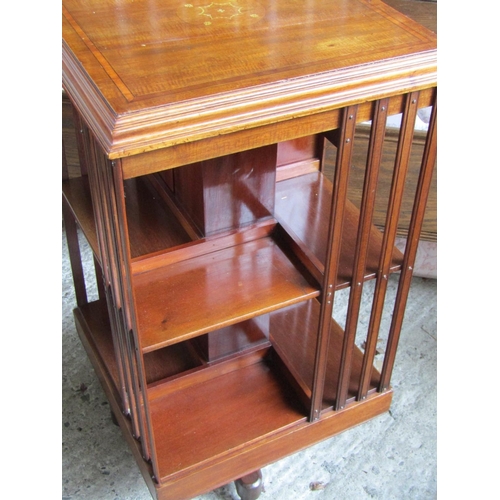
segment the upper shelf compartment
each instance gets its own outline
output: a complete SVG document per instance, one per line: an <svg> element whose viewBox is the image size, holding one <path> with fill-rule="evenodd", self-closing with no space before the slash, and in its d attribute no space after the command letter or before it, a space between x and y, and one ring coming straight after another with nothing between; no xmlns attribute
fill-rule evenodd
<svg viewBox="0 0 500 500"><path fill-rule="evenodd" d="M82 176L63 181L62 186L63 195L67 202L79 226L83 232L98 261L100 262L100 255L98 245L96 228L89 186L88 181L88 177Z"/></svg>
<svg viewBox="0 0 500 500"><path fill-rule="evenodd" d="M294 242L308 255L312 263L317 269L319 273L323 273L326 252L329 212L331 204L332 190L332 183L320 171L302 175L277 182L276 189L275 216ZM351 282L359 216L359 210L348 200L346 207L343 228L341 252L337 281L337 288L347 287ZM371 233L365 275L365 279L374 278L379 262L379 258L382 242L382 234L373 226ZM404 256L395 247L390 272L399 270Z"/></svg>
<svg viewBox="0 0 500 500"><path fill-rule="evenodd" d="M147 352L197 336L319 295L319 291L303 276L271 237L265 237L195 257L133 276L133 285L136 301L137 321L143 351Z"/></svg>
<svg viewBox="0 0 500 500"><path fill-rule="evenodd" d="M125 181L124 186L126 201L130 250L132 258L189 243L192 239L173 214L169 206L162 201L158 195L152 188L147 178L138 178ZM67 201L79 226L82 230L94 253L99 260L99 252L95 222L88 179L86 176L82 176L63 181L63 194Z"/></svg>

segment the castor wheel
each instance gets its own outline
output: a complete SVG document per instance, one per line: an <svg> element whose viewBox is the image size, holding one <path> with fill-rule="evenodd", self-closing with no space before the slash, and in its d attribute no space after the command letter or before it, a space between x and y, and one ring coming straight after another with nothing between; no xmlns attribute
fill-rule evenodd
<svg viewBox="0 0 500 500"><path fill-rule="evenodd" d="M115 414L112 410L110 410L111 418L112 422L117 426L119 426L119 423Z"/></svg>
<svg viewBox="0 0 500 500"><path fill-rule="evenodd" d="M236 490L241 499L242 500L256 500L264 490L261 470L258 470L239 479L235 481Z"/></svg>

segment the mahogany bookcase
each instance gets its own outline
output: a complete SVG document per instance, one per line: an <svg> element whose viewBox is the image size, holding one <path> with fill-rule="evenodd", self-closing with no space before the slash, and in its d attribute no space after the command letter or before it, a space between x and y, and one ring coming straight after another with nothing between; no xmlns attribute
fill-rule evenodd
<svg viewBox="0 0 500 500"><path fill-rule="evenodd" d="M73 108L78 150L78 173L63 166L63 211L77 304L74 313L76 328L152 495L160 499L188 499L234 480L243 500L257 498L262 488L259 468L388 411L392 399L391 379L436 152L436 35L377 0L219 0L157 1L146 0L63 0L63 88ZM403 197L408 195L406 181L416 117L424 107L431 110L418 180L410 195L413 201L405 251L394 248ZM398 287L381 371L373 366L390 273L399 273ZM390 186L381 190L377 178L384 153L387 118L401 115ZM93 251L100 299L88 302L76 231L82 231ZM359 125L370 128L364 151L362 193L350 202L350 174ZM365 281L374 280L369 324L362 345L355 341ZM335 293L348 289L348 306L344 321L335 320ZM383 231L372 225L375 203L387 207Z"/></svg>

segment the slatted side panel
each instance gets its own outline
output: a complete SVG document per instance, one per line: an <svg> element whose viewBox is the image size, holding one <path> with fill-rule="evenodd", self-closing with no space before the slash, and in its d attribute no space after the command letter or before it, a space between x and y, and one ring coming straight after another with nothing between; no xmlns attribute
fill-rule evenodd
<svg viewBox="0 0 500 500"><path fill-rule="evenodd" d="M418 106L418 93L407 94L402 120L395 160L390 192L388 196L385 228L372 304L361 377L361 381L358 393L358 399L365 399L369 391L372 371L383 311L386 300L390 264L394 248L401 206L403 198L413 134Z"/></svg>
<svg viewBox="0 0 500 500"><path fill-rule="evenodd" d="M117 319L117 315L113 306L113 295L116 288L116 280L112 276L112 268L111 257L109 254L109 241L104 237L104 233L106 210L102 197L99 180L96 166L89 169L89 183L91 188L93 207L97 229L99 252L101 256L103 286L107 303L115 354L120 381L119 381L122 404L122 410L126 415L131 415L131 407L130 370L123 354L122 341L122 334L119 328L119 323ZM92 148L89 130L83 125L85 149L89 164L92 157Z"/></svg>
<svg viewBox="0 0 500 500"><path fill-rule="evenodd" d="M144 458L151 460L154 476L160 478L152 423L150 415L145 366L140 341L137 335L137 322L133 305L134 301L131 279L131 270L129 264L131 260L131 252L129 243L128 226L126 211L123 173L121 162L117 160L109 163L110 168L107 170L110 195L110 200L114 207L116 243L121 256L122 276L122 290L126 320L130 352L135 355L134 359L136 368L135 381L137 385L136 389L140 395L140 410L139 414Z"/></svg>
<svg viewBox="0 0 500 500"><path fill-rule="evenodd" d="M420 234L427 200L431 186L433 170L436 162L437 148L437 102L435 100L431 116L427 138L422 160L422 164L416 189L407 242L405 249L404 258L394 309L381 376L379 391L384 391L389 387L402 325L415 262Z"/></svg>
<svg viewBox="0 0 500 500"><path fill-rule="evenodd" d="M123 184L120 163L108 160L105 154L76 110L71 105L72 111L66 108L65 133L63 140L63 180L78 176L88 176L98 240L99 254L94 263L98 275L97 286L99 295L107 304L118 375L118 387L121 398L121 411L130 418L133 435L141 442L143 458L151 460L155 474L154 444L152 440L152 428L147 414L146 383L141 351L134 333L135 318L133 316L131 291L129 275L130 250L128 244L127 226ZM63 201L63 214L67 228L70 253L75 264L73 271L74 276L82 276L81 281L75 280L78 306L88 303L83 276L83 270L76 267L81 265L76 225L70 209ZM70 145L71 166L66 160L64 140L70 132L75 133ZM67 108L71 104L68 99Z"/></svg>
<svg viewBox="0 0 500 500"><path fill-rule="evenodd" d="M108 256L110 260L110 275L113 306L117 329L119 333L119 345L121 357L124 363L130 407L130 415L132 420L134 433L141 443L143 456L148 461L151 457L151 451L153 447L151 440L150 426L145 411L145 403L146 399L144 374L141 355L134 333L134 324L131 311L132 302L127 284L130 280L128 264L129 260L127 246L123 239L122 226L125 222L123 214L124 208L118 202L124 193L117 194L113 168L113 162L109 161L94 142L96 166L95 172L100 188L102 206L104 210L104 233L108 239Z"/></svg>
<svg viewBox="0 0 500 500"><path fill-rule="evenodd" d="M65 229L74 286L76 300L78 307L88 303L84 271L81 260L81 256L78 238L77 224L70 209L65 200L64 196L62 196L62 213ZM73 144L77 144L79 135L76 131L73 120L69 117L73 116L73 107L69 99L63 97L63 124L62 147L62 180L65 181L71 177L69 163L74 164L74 158ZM78 163L78 175L81 172L80 163Z"/></svg>
<svg viewBox="0 0 500 500"><path fill-rule="evenodd" d="M102 236L105 223L105 208L103 204L101 191L98 187L100 182L97 175L97 167L90 170L89 182L93 188L93 207L98 233L99 254L103 260L102 265L98 258L94 257L94 265L97 277L97 286L99 297L107 302L119 379L119 388L122 404L122 411L126 414L130 415L130 381L129 372L120 347L121 340L116 313L113 308L111 267L109 253L109 241L105 241ZM95 159L96 151L92 141L90 132L76 110L65 96L63 96L63 106L65 106L63 117L64 136L67 140L70 133L75 136L67 141L71 150L69 155L71 159L71 166L63 164L63 180L78 176L89 176L88 165L96 165ZM79 306L88 303L85 287L84 274L81 262L76 224L72 214L63 197L63 215L65 222L77 300ZM116 288L116 279L112 285ZM62 140L64 148L66 140Z"/></svg>
<svg viewBox="0 0 500 500"><path fill-rule="evenodd" d="M342 227L346 202L353 141L356 123L357 106L352 106L345 109L343 113L339 135L338 150L334 175L332 201L329 219L329 228L326 259L322 286L320 316L313 377L312 394L310 420L313 421L319 418L322 406L326 371L330 329L334 299L336 279L340 255Z"/></svg>
<svg viewBox="0 0 500 500"><path fill-rule="evenodd" d="M345 407L348 396L348 390L351 371L351 365L361 303L366 265L366 260L373 215L376 189L381 160L386 124L388 108L388 98L376 103L373 120L368 152L359 221L354 260L353 279L351 284L344 339L342 350L337 392L337 398L335 408L339 410Z"/></svg>
<svg viewBox="0 0 500 500"><path fill-rule="evenodd" d="M328 369L338 370L338 377L330 377L336 381L334 410L341 410L352 402L365 400L372 393L385 391L389 389L415 262L428 197L431 187L437 147L436 127L437 107L434 99L417 185L413 183L408 175L417 114L419 107L419 91L405 95L396 149L391 148L393 169L389 193L380 188L380 175L382 162L387 163L384 146L388 131L387 124L390 99L383 99L374 103L368 147L365 151L364 180L358 206L359 212L352 278L349 289L343 297L342 311L328 301L329 285L336 268L336 241L343 232L337 218L341 211L339 207L350 193L345 187L352 165L348 164L356 144L351 143L352 149L346 149L347 139L355 141L356 135L345 121L340 129L326 136L337 147L333 181L335 186L329 225L331 250L327 258L323 288L326 298L321 305L323 310L316 357L312 420L318 417L317 412L321 412L320 401L324 407L331 407L331 402L321 400L322 383L330 378L324 372L324 354L328 345L327 325L329 312L343 327L344 332L339 365ZM367 249L370 243L370 229L373 225L375 204L380 206L382 199L385 205L385 220L378 260L378 269L373 283L365 283ZM393 275L389 294L388 289L398 226L401 222L403 201L412 207L411 218L401 271ZM353 372L352 365L356 348L361 351L361 365ZM346 116L352 113L352 108L346 108Z"/></svg>

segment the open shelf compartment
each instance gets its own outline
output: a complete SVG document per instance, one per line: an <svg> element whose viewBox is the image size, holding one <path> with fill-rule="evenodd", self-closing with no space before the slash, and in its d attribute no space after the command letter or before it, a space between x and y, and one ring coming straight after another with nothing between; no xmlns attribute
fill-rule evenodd
<svg viewBox="0 0 500 500"><path fill-rule="evenodd" d="M276 183L275 217L292 240L306 253L320 274L324 272L324 266L327 244L329 214L332 195L332 182L319 171L317 171L281 180ZM352 273L356 244L359 215L359 210L348 200L345 207L345 214L343 224L341 252L336 285L337 289L344 288L350 285L352 278ZM382 244L382 233L373 225L370 236L365 275L365 280L375 278L379 263L379 257ZM395 247L390 271L395 272L400 270L404 255Z"/></svg>
<svg viewBox="0 0 500 500"><path fill-rule="evenodd" d="M89 182L87 176L80 176L62 181L62 188L63 198L70 209L78 225L81 229L91 248L98 261L101 262L100 257L96 227L90 192Z"/></svg>
<svg viewBox="0 0 500 500"><path fill-rule="evenodd" d="M158 465L162 482L182 470L183 474L192 467L200 467L203 463L228 457L250 443L264 440L268 437L293 426L306 421L306 412L296 394L277 369L265 360L269 347L251 355L247 355L224 362L182 379L182 384L178 380L173 382L174 388L164 387L161 396L150 400L150 406L153 430L157 444ZM203 426L195 425L202 420Z"/></svg>
<svg viewBox="0 0 500 500"><path fill-rule="evenodd" d="M136 305L138 330L144 353L213 331L319 295L319 290L306 275L302 274L270 236L253 240L148 271L132 276Z"/></svg>
<svg viewBox="0 0 500 500"><path fill-rule="evenodd" d="M119 378L116 359L108 313L107 306L104 300L98 300L79 307L75 311L79 318L79 322L85 325L85 333L91 340L96 352L108 370L108 376L113 382L117 389L119 385ZM153 384L161 380L172 378L180 374L196 368L202 366L203 362L194 348L187 343L180 343L169 347L151 352L144 356L144 365L147 384Z"/></svg>
<svg viewBox="0 0 500 500"><path fill-rule="evenodd" d="M170 481L178 481L218 462L236 460L242 448L258 450L269 439L282 439L291 451L299 450L306 443L289 437L307 431L307 410L301 397L277 360L279 355L288 367L295 365L294 372L300 372L304 381L308 379L307 367L312 352L304 346L314 338L304 324L314 325L315 299L268 315L272 346L259 346L209 366L202 366L187 341L145 355L145 368L151 381L147 393L160 475L158 487ZM75 310L75 317L80 335L96 370L108 389L108 398L118 398L118 379L113 352L113 345L104 301L95 301ZM332 433L330 425L339 426L339 432L346 425L340 416L337 424L327 422L343 412L328 412L318 428L315 440L321 439ZM329 372L335 373L336 353L339 349L340 335L332 335L331 356ZM297 365L299 352L306 355L302 367ZM295 318L306 314L305 322L296 322ZM291 330L287 330L287 319L294 325ZM111 407L120 407L117 399ZM193 425L202 420L203 426Z"/></svg>
<svg viewBox="0 0 500 500"><path fill-rule="evenodd" d="M291 380L307 405L310 401L312 389L320 305L316 299L305 303L297 304L270 314L270 341L285 368L291 376ZM330 340L327 358L328 358L323 400L323 409L329 408L333 406L337 396L337 387L342 346L344 339L344 331L332 317L330 328ZM347 402L354 401L359 388L360 377L364 354L360 349L354 346L349 382ZM370 392L375 391L380 379L380 375L374 367L371 373Z"/></svg>
<svg viewBox="0 0 500 500"><path fill-rule="evenodd" d="M170 208L158 195L147 177L124 180L124 190L126 198L126 202L130 251L132 258L135 258L182 245L191 241L191 237L182 226ZM100 261L95 219L92 204L88 176L80 176L63 181L62 186L63 195L75 218L96 256Z"/></svg>

